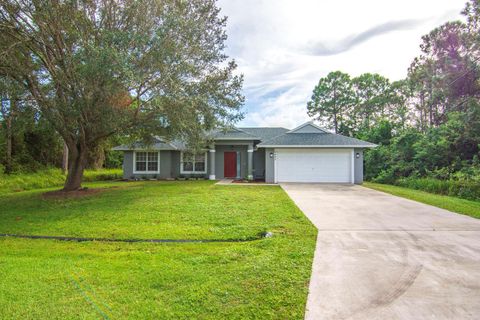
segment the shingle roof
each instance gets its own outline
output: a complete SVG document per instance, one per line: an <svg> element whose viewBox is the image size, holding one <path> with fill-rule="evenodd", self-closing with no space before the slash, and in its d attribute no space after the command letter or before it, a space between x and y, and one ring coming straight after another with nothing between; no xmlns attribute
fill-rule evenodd
<svg viewBox="0 0 480 320"><path fill-rule="evenodd" d="M276 146L316 146L320 147L324 146L345 147L355 146L362 147L375 147L375 144L357 139L330 133L286 133L261 143L257 147Z"/></svg>
<svg viewBox="0 0 480 320"><path fill-rule="evenodd" d="M239 128L235 128L225 131L221 130L210 133L209 137L215 140L227 140L232 139L237 140L241 139L250 140L260 140L260 138L254 135Z"/></svg>
<svg viewBox="0 0 480 320"><path fill-rule="evenodd" d="M238 129L247 132L252 135L260 138L261 141L265 141L268 140L285 133L289 131L290 130L285 128L279 127L243 127Z"/></svg>
<svg viewBox="0 0 480 320"><path fill-rule="evenodd" d="M113 148L112 150L119 151L125 151L141 149L158 150L181 150L185 148L185 144L178 140L168 142L160 137L156 137L152 145L145 145L140 142L136 142L132 144L128 145L121 145Z"/></svg>
<svg viewBox="0 0 480 320"><path fill-rule="evenodd" d="M363 147L361 148L375 147L375 144L357 139L335 134L320 130L317 132L301 132L279 127L256 127L254 128L236 128L225 131L214 131L207 135L214 140L253 140L262 141L256 146L261 147L340 147ZM152 150L186 150L185 143L180 140L167 141L161 137L156 137L152 146L145 146L138 142L128 145L124 145L113 148L113 150L124 151L148 148ZM302 129L303 126L297 127Z"/></svg>

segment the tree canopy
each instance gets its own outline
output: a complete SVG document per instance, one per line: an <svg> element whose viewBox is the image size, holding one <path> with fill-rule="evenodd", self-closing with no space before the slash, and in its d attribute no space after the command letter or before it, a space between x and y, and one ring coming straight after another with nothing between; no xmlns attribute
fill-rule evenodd
<svg viewBox="0 0 480 320"><path fill-rule="evenodd" d="M346 116L348 109L353 105L353 95L352 86L349 75L340 71L336 71L328 74L325 78L321 78L319 82L313 91L312 97L307 106L309 116L313 117L323 122L328 129L333 128L335 133L339 133L339 127L343 122Z"/></svg>
<svg viewBox="0 0 480 320"><path fill-rule="evenodd" d="M242 77L234 74L236 64L224 54L226 17L220 16L214 0L168 1L104 1L100 0L78 1L16 1L4 0L0 5L0 76L14 80L25 88L41 114L64 140L70 152L69 170L64 190L79 189L89 151L94 150L108 137L120 133L129 137L146 139L154 134L182 138L193 144L198 141L204 130L231 125L243 117L240 108L244 100L241 94Z"/></svg>

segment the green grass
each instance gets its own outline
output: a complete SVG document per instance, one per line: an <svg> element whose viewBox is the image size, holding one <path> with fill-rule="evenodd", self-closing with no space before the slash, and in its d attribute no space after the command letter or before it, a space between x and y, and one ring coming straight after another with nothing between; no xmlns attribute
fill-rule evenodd
<svg viewBox="0 0 480 320"><path fill-rule="evenodd" d="M164 244L87 242L83 243L6 238L0 239L0 319L216 319L303 319L315 241L316 230L282 190L278 187L216 186L209 181L147 182L120 182L86 183L90 187L114 187L103 193L84 198L64 200L44 200L41 193L49 189L5 194L0 197L0 233L9 233L127 238L220 239L248 238L266 230L274 232L274 237L251 242L231 243Z"/></svg>
<svg viewBox="0 0 480 320"><path fill-rule="evenodd" d="M14 192L59 186L63 185L65 181L65 176L60 169L52 168L30 173L16 173L8 175L0 174L0 193ZM83 181L87 181L113 180L122 178L122 169L100 169L98 170L85 170Z"/></svg>
<svg viewBox="0 0 480 320"><path fill-rule="evenodd" d="M454 212L470 216L476 218L480 218L480 201L475 201L457 198L455 197L440 195L402 187L368 182L364 182L363 186L409 199L435 206Z"/></svg>

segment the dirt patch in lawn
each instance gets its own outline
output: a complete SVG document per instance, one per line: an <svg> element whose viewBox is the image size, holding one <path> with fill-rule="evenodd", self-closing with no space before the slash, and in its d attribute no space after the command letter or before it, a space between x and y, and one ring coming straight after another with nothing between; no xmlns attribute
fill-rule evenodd
<svg viewBox="0 0 480 320"><path fill-rule="evenodd" d="M119 187L110 187L108 188L83 188L78 190L72 191L56 190L47 192L42 195L44 199L59 199L78 198L82 197L89 196L101 193L111 189L115 189Z"/></svg>

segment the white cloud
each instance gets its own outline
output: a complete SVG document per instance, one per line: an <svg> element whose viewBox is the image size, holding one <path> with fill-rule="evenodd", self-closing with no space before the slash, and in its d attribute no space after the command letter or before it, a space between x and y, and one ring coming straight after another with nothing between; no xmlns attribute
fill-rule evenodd
<svg viewBox="0 0 480 320"><path fill-rule="evenodd" d="M262 108L249 114L250 119L253 124L260 126L280 126L288 128L292 128L303 122L308 121L308 117L306 113L306 107L304 102L306 98L302 91L297 89L297 87L293 87L287 91L276 96L276 97L267 99L262 102Z"/></svg>
<svg viewBox="0 0 480 320"><path fill-rule="evenodd" d="M227 31L229 35L228 43L228 54L237 60L239 71L245 75L244 93L246 97L247 115L240 125L265 125L293 127L308 119L306 112L306 105L313 89L319 78L334 70L341 70L355 76L365 72L377 72L394 80L400 79L406 76L407 69L414 57L418 55L421 36L444 22L461 18L459 14L464 5L464 1L440 0L413 0L393 1L375 0L351 1L311 0L220 0L219 5L222 9L222 13L229 17Z"/></svg>

